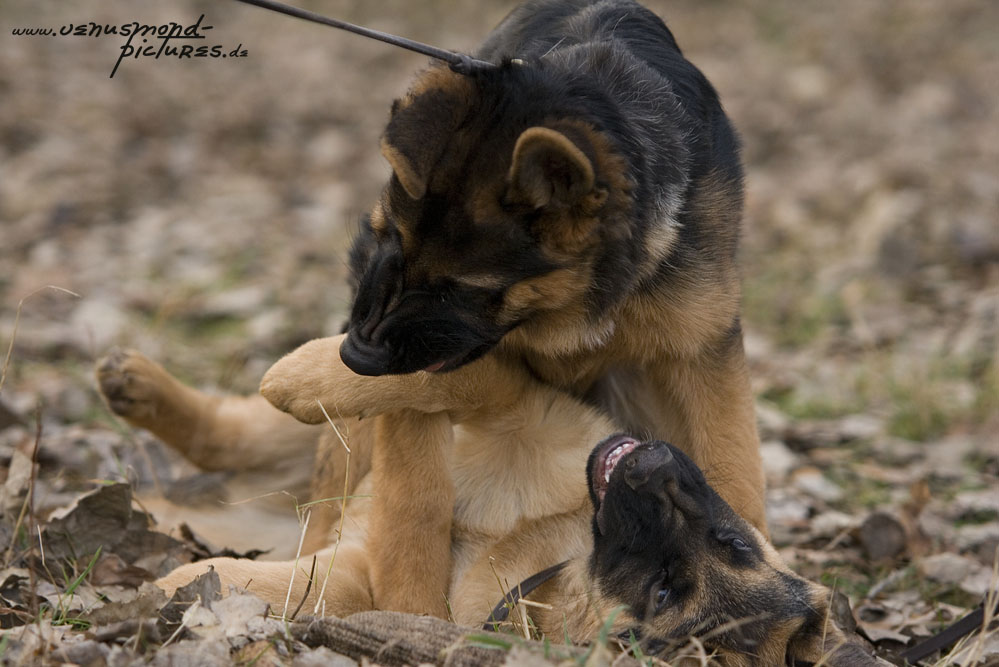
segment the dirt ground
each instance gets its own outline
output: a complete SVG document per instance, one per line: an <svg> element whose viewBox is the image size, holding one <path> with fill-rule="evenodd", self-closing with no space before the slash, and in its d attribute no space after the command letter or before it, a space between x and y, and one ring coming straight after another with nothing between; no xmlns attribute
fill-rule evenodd
<svg viewBox="0 0 999 667"><path fill-rule="evenodd" d="M252 393L266 367L301 341L340 330L348 301L343 258L351 235L389 172L376 148L389 106L424 59L398 49L233 2L51 3L5 0L0 15L0 356L16 334L0 386L1 567L0 659L5 662L175 660L127 632L99 632L136 612L94 617L101 607L152 600L140 583L176 562L212 549L182 536L168 543L133 525L124 481L165 493L196 472L144 435L114 420L95 394L92 363L113 345L136 347L198 387ZM999 3L983 0L804 3L787 0L648 2L667 21L687 56L712 79L744 142L747 194L743 254L746 343L759 404L773 538L794 568L847 594L861 632L887 656L973 609L996 583L999 536L999 149ZM449 48L470 51L514 3L479 0L309 1L313 10ZM202 13L207 43L244 57L123 59L113 74L123 37L14 35L15 29L89 24L196 22ZM35 531L54 511L95 488L102 488L123 537L115 547L67 548L56 570L39 568ZM999 638L993 631L961 655L938 661L999 664ZM246 633L213 643L219 662L253 660ZM273 665L307 659L303 644L270 642ZM55 656L54 647L80 644L96 652ZM36 474L30 474L40 414Z"/></svg>

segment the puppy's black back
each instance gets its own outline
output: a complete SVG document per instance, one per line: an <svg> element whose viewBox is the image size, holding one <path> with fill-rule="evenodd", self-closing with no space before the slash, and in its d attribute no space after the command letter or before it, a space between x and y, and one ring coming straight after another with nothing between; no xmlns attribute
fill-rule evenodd
<svg viewBox="0 0 999 667"><path fill-rule="evenodd" d="M533 0L517 8L501 22L479 50L478 57L496 62L517 57L532 66L541 62L550 75L578 82L565 92L578 95L585 104L589 94L580 88L583 78L606 91L614 109L601 113L605 100L594 94L590 111L601 115L603 130L610 130L626 150L639 185L648 185L656 196L643 200L641 186L635 200L658 204L661 213L677 213L686 194L684 186L712 169L722 174L736 186L736 199L741 195L741 170L738 140L721 107L716 91L701 72L684 57L670 30L657 15L631 0ZM671 130L686 135L674 140Z"/></svg>

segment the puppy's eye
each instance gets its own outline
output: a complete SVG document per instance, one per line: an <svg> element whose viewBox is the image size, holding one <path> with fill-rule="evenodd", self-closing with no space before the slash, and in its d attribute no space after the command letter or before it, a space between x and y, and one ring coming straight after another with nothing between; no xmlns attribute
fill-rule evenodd
<svg viewBox="0 0 999 667"><path fill-rule="evenodd" d="M655 599L655 612L658 613L663 610L670 600L671 596L671 590L667 588L662 588L658 590Z"/></svg>
<svg viewBox="0 0 999 667"><path fill-rule="evenodd" d="M737 550L742 551L751 551L750 547L742 538L736 537L730 541L730 545Z"/></svg>

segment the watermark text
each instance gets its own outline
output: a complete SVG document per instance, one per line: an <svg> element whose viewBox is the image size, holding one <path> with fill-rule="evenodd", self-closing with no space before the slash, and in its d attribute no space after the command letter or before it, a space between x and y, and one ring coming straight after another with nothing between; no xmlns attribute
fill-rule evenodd
<svg viewBox="0 0 999 667"><path fill-rule="evenodd" d="M184 59L204 58L217 59L248 57L248 51L241 43L234 47L217 44L197 43L208 39L206 33L215 27L204 23L205 16L203 14L193 23L186 25L175 22L160 24L146 24L135 21L117 24L91 22L75 24L66 24L58 28L12 28L13 36L52 37L89 37L96 38L114 36L125 40L120 46L120 52L108 77L113 78L124 60L130 60L171 58Z"/></svg>

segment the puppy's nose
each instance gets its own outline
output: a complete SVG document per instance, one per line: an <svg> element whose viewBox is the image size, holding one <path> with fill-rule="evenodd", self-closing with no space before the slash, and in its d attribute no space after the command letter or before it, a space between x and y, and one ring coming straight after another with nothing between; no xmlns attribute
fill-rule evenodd
<svg viewBox="0 0 999 667"><path fill-rule="evenodd" d="M646 485L657 471L662 471L672 463L674 457L671 451L666 447L654 448L646 446L641 446L624 462L625 468L625 482L636 492Z"/></svg>
<svg viewBox="0 0 999 667"><path fill-rule="evenodd" d="M357 374L367 376L378 376L388 373L391 356L387 350L373 346L359 340L359 337L351 333L342 343L340 349L340 357L344 364Z"/></svg>

